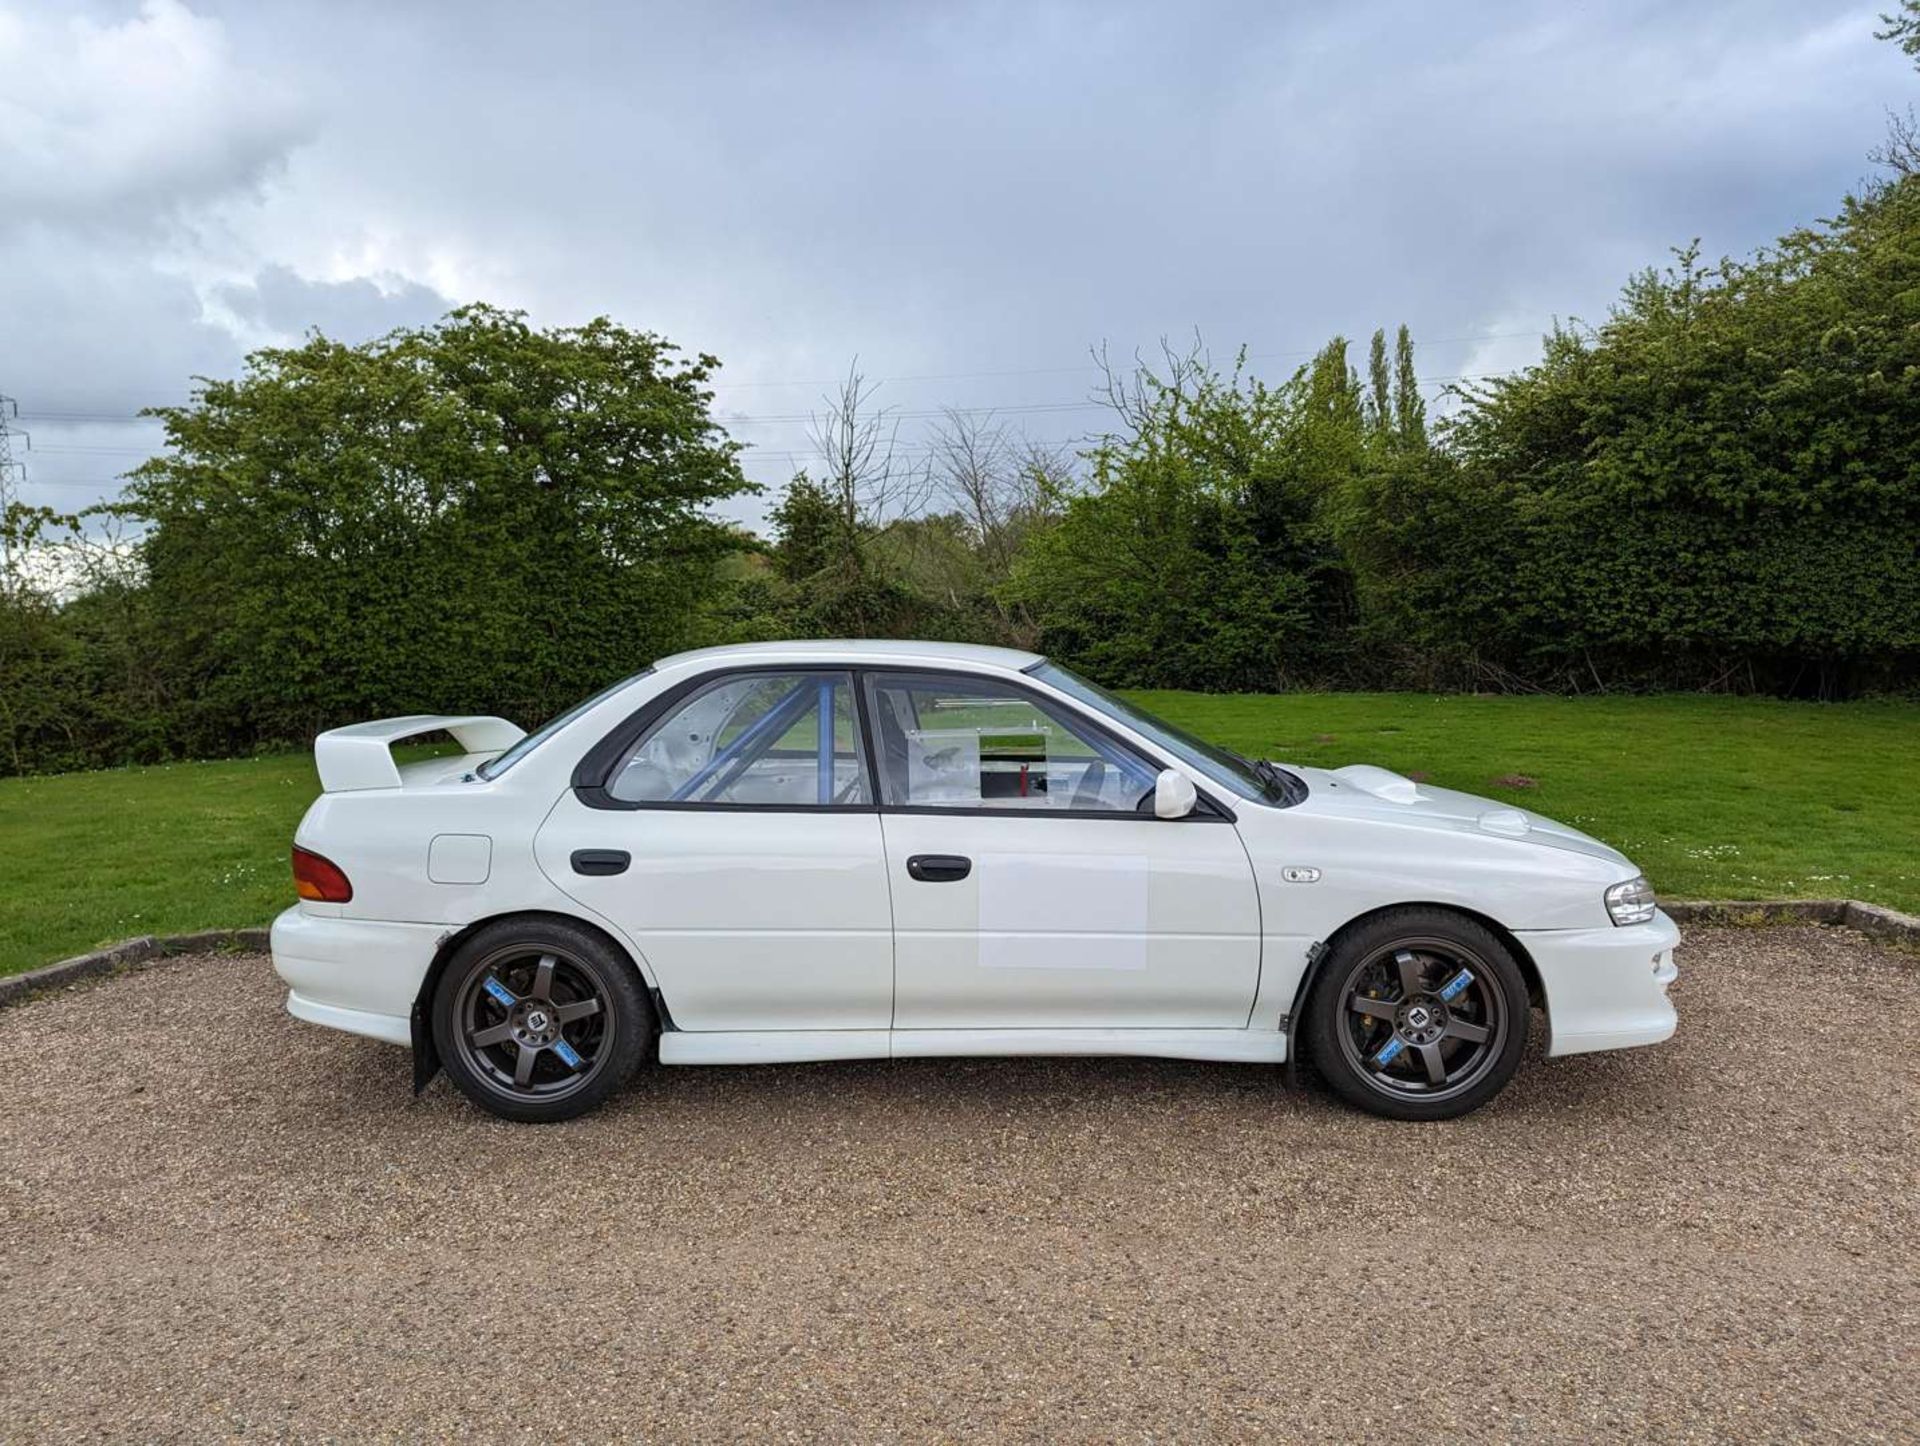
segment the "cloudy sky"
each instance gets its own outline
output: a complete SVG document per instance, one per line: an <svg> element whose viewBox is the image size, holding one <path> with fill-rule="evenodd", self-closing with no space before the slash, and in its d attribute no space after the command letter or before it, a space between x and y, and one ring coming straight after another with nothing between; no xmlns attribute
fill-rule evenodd
<svg viewBox="0 0 1920 1446"><path fill-rule="evenodd" d="M1246 344L1263 370L1285 372L1328 336L1409 322L1431 383L1523 364L1554 316L1600 317L1625 274L1697 235L1711 254L1743 251L1822 213L1869 168L1863 156L1920 88L1898 51L1870 37L1884 0L1434 6L1426 3L732 4L39 3L0 0L0 377L34 439L24 499L69 508L97 499L157 440L136 409L184 399L195 375L230 375L246 350L318 329L355 341L481 298L559 325L603 313L723 358L718 408L761 480L779 482L805 454L808 415L855 355L913 444L935 407L995 408L1038 439L1068 440L1090 429L1088 347L1105 341L1120 356L1199 330L1218 355Z"/></svg>

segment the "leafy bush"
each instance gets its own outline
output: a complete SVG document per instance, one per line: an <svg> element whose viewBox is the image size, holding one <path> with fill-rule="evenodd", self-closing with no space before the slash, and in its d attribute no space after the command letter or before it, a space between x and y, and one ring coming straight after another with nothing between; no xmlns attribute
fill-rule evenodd
<svg viewBox="0 0 1920 1446"><path fill-rule="evenodd" d="M1537 366L1459 394L1454 413L1428 429L1404 327L1393 349L1376 333L1363 378L1338 340L1278 385L1176 355L1158 372L1108 378L1115 428L1089 443L1080 472L975 416L949 412L929 455L896 452L887 418L862 411L871 390L852 374L820 433L823 477L796 476L771 512L771 544L713 521L710 505L748 489L705 389L716 362L605 321L549 332L483 306L355 348L323 339L254 355L238 381L204 381L191 406L161 411L172 451L142 466L105 518L68 519L16 506L0 522L0 773L300 745L319 728L374 715L483 709L532 722L676 647L787 636L904 635L1038 647L1115 684L1258 692L1298 684L1561 689L1683 687L1832 695L1913 686L1920 669L1920 143L1897 175L1752 259L1642 273L1600 327L1555 329ZM98 531L116 519L144 530L127 546Z"/></svg>
<svg viewBox="0 0 1920 1446"><path fill-rule="evenodd" d="M580 328L538 332L516 315L471 306L432 326L352 348L316 336L301 348L257 352L240 381L204 383L191 406L160 411L173 451L137 469L121 510L148 525L140 550L176 700L172 745L202 755L308 738L316 729L377 714L485 708L533 721L685 642L718 587L716 564L735 544L703 509L746 488L730 444L708 416L710 357L681 364L667 342L599 320Z"/></svg>
<svg viewBox="0 0 1920 1446"><path fill-rule="evenodd" d="M1466 393L1466 404L1444 429L1445 455L1366 478L1341 526L1366 611L1378 628L1441 656L1548 685L1730 686L1828 695L1911 681L1920 657L1920 179L1902 178L1849 200L1834 221L1796 232L1753 260L1703 268L1690 250L1673 270L1635 277L1608 322L1593 331L1557 330L1540 365Z"/></svg>

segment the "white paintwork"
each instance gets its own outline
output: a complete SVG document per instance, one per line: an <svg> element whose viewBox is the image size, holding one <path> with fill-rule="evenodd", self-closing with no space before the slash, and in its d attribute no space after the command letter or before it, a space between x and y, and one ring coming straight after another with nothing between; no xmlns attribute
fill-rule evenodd
<svg viewBox="0 0 1920 1446"><path fill-rule="evenodd" d="M656 693L733 667L908 667L1010 680L1038 690L1069 716L1095 717L1160 770L1197 777L1129 724L1020 674L1038 658L1012 650L911 642L787 642L679 654L602 698L491 781L474 770L523 735L516 725L480 716L416 716L331 731L315 744L325 792L306 813L295 840L340 865L355 887L347 905L299 903L274 923L273 952L298 1017L399 1043L435 954L459 930L497 916L531 912L566 914L603 930L629 955L672 1017L660 1057L673 1064L967 1053L1134 1053L1260 1061L1284 1057L1286 1022L1313 948L1355 917L1396 904L1433 904L1468 910L1510 930L1541 976L1554 1055L1656 1042L1671 1035L1672 921L1614 927L1601 896L1636 870L1617 850L1554 821L1362 765L1333 771L1298 767L1310 796L1288 809L1246 799L1202 777L1199 788L1236 818L1077 815L1011 808L1004 812L586 807L570 788L573 768L591 746ZM443 728L467 754L396 767L392 743ZM918 882L905 869L914 854L962 854L975 868L960 882ZM575 875L568 859L579 848L628 850L630 870L607 877Z"/></svg>
<svg viewBox="0 0 1920 1446"><path fill-rule="evenodd" d="M659 1043L659 1062L672 1065L809 1063L833 1060L884 1059L891 1057L893 1034L888 1028L836 1030L785 1029L781 1030L700 1032L677 1030L662 1033Z"/></svg>
<svg viewBox="0 0 1920 1446"><path fill-rule="evenodd" d="M1186 774L1175 768L1165 768L1157 775L1155 787L1155 814L1159 819L1176 820L1185 818L1192 814L1197 805L1198 795L1196 786Z"/></svg>
<svg viewBox="0 0 1920 1446"><path fill-rule="evenodd" d="M475 885L487 883L491 867L491 840L487 835L446 833L437 835L430 841L428 875L431 883Z"/></svg>
<svg viewBox="0 0 1920 1446"><path fill-rule="evenodd" d="M1348 765L1333 771L1334 776L1346 783L1387 801L1404 804L1416 802L1420 797L1420 787L1412 780L1375 765Z"/></svg>
<svg viewBox="0 0 1920 1446"><path fill-rule="evenodd" d="M1036 1028L1032 1029L960 1029L894 1030L892 1057L1011 1056L1148 1056L1219 1062L1280 1063L1285 1058L1285 1038L1281 1034L1237 1029L1159 1029Z"/></svg>
<svg viewBox="0 0 1920 1446"><path fill-rule="evenodd" d="M837 1030L889 1027L893 1002L893 927L879 816L872 811L838 812L659 809L611 811L589 809L568 792L559 800L539 834L536 853L544 873L576 901L615 923L646 959L678 1029L731 1031L770 1027ZM573 849L622 848L633 854L628 872L607 877L573 874L568 861Z"/></svg>
<svg viewBox="0 0 1920 1446"><path fill-rule="evenodd" d="M393 744L406 738L441 731L450 733L465 754L494 754L507 748L524 736L524 730L504 719L485 715L413 715L342 727L319 734L315 746L316 765L323 790L332 792L397 787L400 783L399 771L390 751Z"/></svg>
<svg viewBox="0 0 1920 1446"><path fill-rule="evenodd" d="M1146 816L1074 817L983 813L887 813L882 816L893 895L895 1029L1019 1028L1245 1028L1260 976L1259 903L1252 868L1231 824L1193 821L1170 823ZM958 882L927 883L910 878L906 860L920 854L956 854L973 859L973 873Z"/></svg>
<svg viewBox="0 0 1920 1446"><path fill-rule="evenodd" d="M295 1018L398 1045L411 1046L410 1019L382 1013L372 1013L319 1002L290 989L287 999L287 1011Z"/></svg>
<svg viewBox="0 0 1920 1446"><path fill-rule="evenodd" d="M1138 970L1147 969L1151 859L1147 854L988 853L974 860L974 872L978 880L977 925L967 932L978 939L978 964L980 968Z"/></svg>
<svg viewBox="0 0 1920 1446"><path fill-rule="evenodd" d="M1550 1036L1548 1053L1555 1056L1659 1043L1671 1037L1677 1022L1665 991L1678 975L1671 955L1680 933L1663 911L1647 924L1588 931L1520 932L1516 937L1534 960L1554 1009L1549 1019Z"/></svg>
<svg viewBox="0 0 1920 1446"><path fill-rule="evenodd" d="M1048 1056L1145 1056L1221 1062L1280 1063L1285 1059L1285 1036L1274 1032L1235 1029L1048 1029L1030 1028L819 1031L793 1030L699 1033L676 1031L661 1036L659 1056L662 1063L679 1065L807 1063L833 1060L935 1057Z"/></svg>
<svg viewBox="0 0 1920 1446"><path fill-rule="evenodd" d="M414 998L440 939L450 931L429 925L329 917L319 910L344 908L303 903L283 912L273 923L270 938L276 970L292 992L319 1007L355 1011L365 1015L398 1019L403 1042Z"/></svg>

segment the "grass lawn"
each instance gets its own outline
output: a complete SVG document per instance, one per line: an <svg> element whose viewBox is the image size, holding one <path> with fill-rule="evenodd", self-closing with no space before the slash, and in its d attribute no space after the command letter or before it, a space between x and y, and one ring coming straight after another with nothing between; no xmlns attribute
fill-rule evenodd
<svg viewBox="0 0 1920 1446"><path fill-rule="evenodd" d="M1365 761L1540 810L1613 842L1641 864L1662 893L1675 897L1849 896L1920 911L1920 706L1887 702L1822 705L1680 695L1646 698L1432 697L1420 694L1233 696L1156 692L1133 695L1144 705L1201 734L1249 754L1323 766ZM293 896L285 855L294 826L318 788L309 754L0 781L0 973L17 972L124 936L263 924Z"/></svg>

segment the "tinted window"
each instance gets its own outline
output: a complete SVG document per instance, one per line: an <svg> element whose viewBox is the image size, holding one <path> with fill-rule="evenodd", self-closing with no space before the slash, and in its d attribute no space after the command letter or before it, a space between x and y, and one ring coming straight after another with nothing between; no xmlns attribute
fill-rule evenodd
<svg viewBox="0 0 1920 1446"><path fill-rule="evenodd" d="M1132 752L1023 691L985 679L946 675L873 674L867 680L884 800L889 805L1037 811L1135 812L1154 789L1155 769Z"/></svg>
<svg viewBox="0 0 1920 1446"><path fill-rule="evenodd" d="M871 800L850 683L846 673L799 672L730 674L703 686L657 722L621 762L608 785L609 794L620 801L745 806L867 805Z"/></svg>
<svg viewBox="0 0 1920 1446"><path fill-rule="evenodd" d="M1026 671L1079 701L1122 722L1147 737L1205 777L1248 799L1279 804L1290 801L1261 775L1249 759L1200 738L1052 662L1044 662Z"/></svg>

